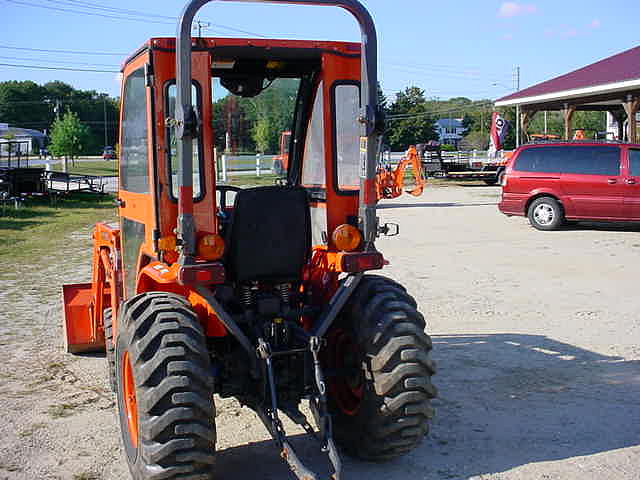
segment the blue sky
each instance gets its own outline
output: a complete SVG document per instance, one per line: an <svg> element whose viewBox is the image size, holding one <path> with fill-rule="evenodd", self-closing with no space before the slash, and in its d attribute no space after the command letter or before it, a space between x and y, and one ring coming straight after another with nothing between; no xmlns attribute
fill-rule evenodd
<svg viewBox="0 0 640 480"><path fill-rule="evenodd" d="M514 88L514 66L521 66L521 89L640 44L637 34L637 20L640 9L639 0L620 0L615 3L590 0L510 2L487 0L434 1L426 0L363 0L376 21L379 37L380 76L385 92L390 95L410 85L422 87L429 97L449 98L456 96L494 99L507 94ZM0 0L1 35L0 40L0 64L7 64L117 71L124 57L151 36L175 36L175 20L184 5L184 0L103 0ZM204 8L198 17L218 25L205 30L205 36L265 36L274 38L359 40L359 30L348 13L333 8L213 3ZM116 74L18 68L0 65L0 80L33 80L39 83L58 79L79 88L120 95ZM71 54L12 49L3 47L92 52L96 54ZM222 26L251 32L242 34ZM135 13L149 12L146 18Z"/></svg>

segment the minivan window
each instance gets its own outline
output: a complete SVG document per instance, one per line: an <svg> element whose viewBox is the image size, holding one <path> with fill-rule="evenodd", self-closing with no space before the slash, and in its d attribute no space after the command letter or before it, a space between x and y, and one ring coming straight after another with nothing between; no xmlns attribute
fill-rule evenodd
<svg viewBox="0 0 640 480"><path fill-rule="evenodd" d="M640 150L629 150L629 160L630 176L640 176Z"/></svg>
<svg viewBox="0 0 640 480"><path fill-rule="evenodd" d="M620 171L620 148L607 146L550 146L525 149L518 155L514 169L518 171L531 172L564 173L617 176Z"/></svg>

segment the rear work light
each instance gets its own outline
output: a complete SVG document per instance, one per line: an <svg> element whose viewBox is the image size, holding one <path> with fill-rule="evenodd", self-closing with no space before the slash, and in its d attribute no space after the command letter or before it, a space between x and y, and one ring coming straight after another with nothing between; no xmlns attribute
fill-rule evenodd
<svg viewBox="0 0 640 480"><path fill-rule="evenodd" d="M365 271L382 269L385 264L384 256L378 252L354 252L352 253L343 253L341 256L341 266L340 271L348 273L352 273Z"/></svg>
<svg viewBox="0 0 640 480"><path fill-rule="evenodd" d="M189 285L198 284L202 285L221 284L225 282L225 273L224 266L220 263L200 263L202 264L184 265L179 267L177 276L178 282L182 285Z"/></svg>

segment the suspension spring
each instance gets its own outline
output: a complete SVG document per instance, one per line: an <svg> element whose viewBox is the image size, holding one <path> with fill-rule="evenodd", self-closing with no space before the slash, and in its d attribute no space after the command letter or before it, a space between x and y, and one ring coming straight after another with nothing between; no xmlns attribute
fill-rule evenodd
<svg viewBox="0 0 640 480"><path fill-rule="evenodd" d="M249 285L244 285L240 288L242 288L241 293L241 300L244 307L249 308L253 306L253 294L252 287Z"/></svg>
<svg viewBox="0 0 640 480"><path fill-rule="evenodd" d="M284 284L278 284L276 288L280 295L282 302L286 304L289 304L291 295L291 284L287 283L282 283Z"/></svg>

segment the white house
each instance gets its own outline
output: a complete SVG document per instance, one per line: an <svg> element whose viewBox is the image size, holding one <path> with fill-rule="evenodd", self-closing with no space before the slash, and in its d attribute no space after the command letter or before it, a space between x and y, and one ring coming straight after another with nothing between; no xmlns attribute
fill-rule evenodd
<svg viewBox="0 0 640 480"><path fill-rule="evenodd" d="M0 156L9 156L9 148L11 148L11 154L14 155L19 151L23 155L30 154L36 151L40 151L44 148L45 134L40 131L15 127L11 127L6 123L0 123Z"/></svg>
<svg viewBox="0 0 640 480"><path fill-rule="evenodd" d="M450 118L444 118L436 121L434 125L439 137L440 144L449 144L457 147L467 129L463 127L462 119Z"/></svg>

